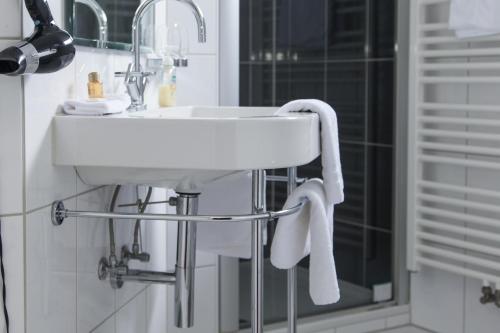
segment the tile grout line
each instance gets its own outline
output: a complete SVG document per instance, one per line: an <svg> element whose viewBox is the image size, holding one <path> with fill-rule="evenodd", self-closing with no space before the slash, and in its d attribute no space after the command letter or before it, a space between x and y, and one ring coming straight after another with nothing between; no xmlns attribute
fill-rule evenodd
<svg viewBox="0 0 500 333"><path fill-rule="evenodd" d="M344 59L337 59L315 60L311 60L289 61L282 61L276 62L280 64L299 65L323 64L325 62L328 64L356 63L371 63L392 62L397 60L393 57L382 57L378 58L376 57L368 58L364 58ZM254 61L250 60L241 60L239 64L249 65L253 64L254 65L269 65L273 61L257 60Z"/></svg>
<svg viewBox="0 0 500 333"><path fill-rule="evenodd" d="M116 317L117 313L134 300L142 293L145 292L150 285L143 287L140 291L139 291L131 298L121 306L118 308L112 313L104 319L96 326L89 331L89 333L95 332L98 328L102 326L106 321L113 317L117 318ZM115 323L115 332L116 330L116 321Z"/></svg>
<svg viewBox="0 0 500 333"><path fill-rule="evenodd" d="M96 187L70 196L62 199L56 199L61 201L65 201L77 198L84 195L88 194L106 187L108 185L101 185L103 186ZM31 209L25 212L25 214L31 214L35 212L37 212L46 208L51 207L52 203L35 208Z"/></svg>
<svg viewBox="0 0 500 333"><path fill-rule="evenodd" d="M17 217L22 216L25 214L22 212L18 212L20 213L14 213L4 214L0 215L0 218L4 218Z"/></svg>

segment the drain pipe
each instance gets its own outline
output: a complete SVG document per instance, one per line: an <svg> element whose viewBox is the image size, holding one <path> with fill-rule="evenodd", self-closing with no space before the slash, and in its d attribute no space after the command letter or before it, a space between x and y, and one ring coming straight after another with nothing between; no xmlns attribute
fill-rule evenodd
<svg viewBox="0 0 500 333"><path fill-rule="evenodd" d="M194 322L194 290L195 278L196 256L196 222L180 221L178 223L177 248L176 281L175 296L175 311L174 315L175 321L175 326L179 328L189 328L193 326ZM199 194L190 194L178 193L177 206L177 215L197 215L198 209L198 200Z"/></svg>

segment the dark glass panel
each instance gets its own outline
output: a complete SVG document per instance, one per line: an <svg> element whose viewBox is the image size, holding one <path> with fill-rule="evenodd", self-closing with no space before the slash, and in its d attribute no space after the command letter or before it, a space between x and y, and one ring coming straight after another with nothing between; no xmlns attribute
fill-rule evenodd
<svg viewBox="0 0 500 333"><path fill-rule="evenodd" d="M250 2L250 31L251 36L250 41L250 61L272 61L273 45L273 0L245 0Z"/></svg>
<svg viewBox="0 0 500 333"><path fill-rule="evenodd" d="M334 252L338 277L341 280L357 285L363 285L364 275L363 267L364 263L363 255L364 239L364 228L341 223L335 223L334 240Z"/></svg>
<svg viewBox="0 0 500 333"><path fill-rule="evenodd" d="M272 90L273 92L273 84L272 65L264 64L265 65L257 64L252 64L250 67L251 78L250 85L251 96L250 105L255 106L273 106Z"/></svg>
<svg viewBox="0 0 500 333"><path fill-rule="evenodd" d="M291 92L289 96L289 100L298 99L316 99L325 100L325 64L323 63L318 64L312 63L308 63L300 64L299 63L291 65Z"/></svg>
<svg viewBox="0 0 500 333"><path fill-rule="evenodd" d="M250 106L250 85L251 81L250 70L251 65L247 64L240 64L240 72L239 83L240 81L239 90L239 105L242 106Z"/></svg>
<svg viewBox="0 0 500 333"><path fill-rule="evenodd" d="M367 183L366 195L367 201L367 224L371 226L388 230L392 230L393 185L393 149L389 147L380 147L370 146L368 148L366 177Z"/></svg>
<svg viewBox="0 0 500 333"><path fill-rule="evenodd" d="M365 171L366 167L365 154L366 147L361 144L347 144L340 144L342 169L344 181L344 187L345 201L335 207L335 217L336 221L357 224L363 227L365 220L365 202L366 198L365 185Z"/></svg>
<svg viewBox="0 0 500 333"><path fill-rule="evenodd" d="M362 60L358 62L340 62L328 63L327 82L327 97L326 101L334 108L337 113L339 126L339 134L341 140L346 140L363 142L365 139L365 105L366 99L365 94L366 90L365 86L366 82L365 64Z"/></svg>
<svg viewBox="0 0 500 333"><path fill-rule="evenodd" d="M368 82L367 121L368 125L367 138L368 142L392 145L393 141L394 115L394 61L378 61L368 62L368 70L367 78Z"/></svg>
<svg viewBox="0 0 500 333"><path fill-rule="evenodd" d="M395 31L395 0L371 0L370 5L371 9L370 12L369 39L370 51L369 58L394 57Z"/></svg>
<svg viewBox="0 0 500 333"><path fill-rule="evenodd" d="M366 252L366 287L373 288L374 285L388 283L392 281L392 234L385 232L371 230L367 229Z"/></svg>
<svg viewBox="0 0 500 333"><path fill-rule="evenodd" d="M251 17L250 8L250 4L252 0L241 0L240 3L240 28L239 32L240 44L240 61L248 61L250 58L250 45L248 41L250 37L250 21Z"/></svg>
<svg viewBox="0 0 500 333"><path fill-rule="evenodd" d="M328 7L328 59L351 59L355 58L359 59L365 57L366 29L366 0L330 0Z"/></svg>

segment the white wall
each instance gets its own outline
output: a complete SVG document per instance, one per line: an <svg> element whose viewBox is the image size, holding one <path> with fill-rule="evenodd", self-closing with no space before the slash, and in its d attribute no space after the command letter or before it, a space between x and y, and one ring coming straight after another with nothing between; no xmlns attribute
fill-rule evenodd
<svg viewBox="0 0 500 333"><path fill-rule="evenodd" d="M63 200L68 209L105 211L108 205L111 189L90 187L81 182L73 168L53 167L52 160L51 123L59 105L67 98L84 97L88 72L95 70L101 71L108 91L122 90L121 79L115 80L112 73L124 69L131 58L127 52L103 51L79 47L73 64L58 73L21 78L0 77L0 214L4 239L8 306L12 325L11 333L130 332L178 332L172 326L173 308L173 289L162 286L150 286L128 283L120 290L112 290L108 283L97 280L96 269L99 258L109 255L108 234L105 221L67 219L61 227L53 227L50 220L50 204L55 200ZM218 0L198 0L207 18L209 43L201 46L196 44L194 19L186 8L172 3L168 15L190 29L191 43L190 66L178 70L178 104L218 104ZM196 327L185 332L217 332L218 307L214 305L218 291L216 259L213 255L200 254L198 262ZM12 44L33 30L32 22L19 0L5 0L0 11L0 48ZM145 234L145 247L152 255L152 262L147 269L165 269L173 266L174 245L171 241L167 250L165 244L166 240L175 240L175 230L159 222L148 224ZM117 223L117 249L126 244L131 245L133 222ZM63 23L63 0L49 0L56 22ZM135 202L135 189L128 187L120 198L122 202ZM159 198L166 198L166 191L156 190L155 195Z"/></svg>

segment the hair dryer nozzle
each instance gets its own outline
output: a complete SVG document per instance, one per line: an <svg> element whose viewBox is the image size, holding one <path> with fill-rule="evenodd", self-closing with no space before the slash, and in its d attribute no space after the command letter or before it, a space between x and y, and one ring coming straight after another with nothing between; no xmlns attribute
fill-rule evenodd
<svg viewBox="0 0 500 333"><path fill-rule="evenodd" d="M9 75L15 75L18 71L23 72L22 68L23 56L22 52L16 47L10 47L0 52L0 74Z"/></svg>

